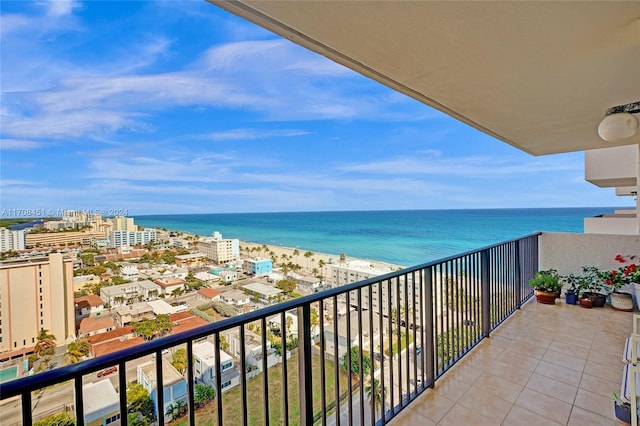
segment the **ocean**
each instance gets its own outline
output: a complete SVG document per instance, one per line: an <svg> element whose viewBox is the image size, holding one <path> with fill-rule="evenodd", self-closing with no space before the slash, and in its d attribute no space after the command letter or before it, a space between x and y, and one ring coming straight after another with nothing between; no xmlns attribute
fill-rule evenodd
<svg viewBox="0 0 640 426"><path fill-rule="evenodd" d="M472 250L539 231L583 233L583 218L613 212L615 208L594 208L487 209L467 210L347 211L337 212L248 213L228 214L148 215L135 217L135 223L140 226L162 228L209 236L215 231L220 231L224 238L236 238L242 241L276 245L336 255L343 253L350 257L375 260L403 266L411 266Z"/></svg>

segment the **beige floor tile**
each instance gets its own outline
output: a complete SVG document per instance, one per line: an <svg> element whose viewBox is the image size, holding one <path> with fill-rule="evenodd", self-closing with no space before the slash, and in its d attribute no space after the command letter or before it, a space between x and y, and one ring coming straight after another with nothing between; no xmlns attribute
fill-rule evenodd
<svg viewBox="0 0 640 426"><path fill-rule="evenodd" d="M547 426L560 425L563 423L557 423L547 418L516 405L515 404L501 425L506 426Z"/></svg>
<svg viewBox="0 0 640 426"><path fill-rule="evenodd" d="M551 350L547 351L542 359L545 361L561 366L572 369L578 371L583 371L586 362L587 361L583 359L579 359L569 355L554 351Z"/></svg>
<svg viewBox="0 0 640 426"><path fill-rule="evenodd" d="M476 410L481 415L499 424L506 416L512 407L512 403L489 393L485 392L478 392L476 388L472 388L463 395L458 402L458 404L470 409Z"/></svg>
<svg viewBox="0 0 640 426"><path fill-rule="evenodd" d="M553 341L549 347L549 351L550 350L561 353L584 360L587 360L590 350L586 348L581 347L577 347L569 343L561 341Z"/></svg>
<svg viewBox="0 0 640 426"><path fill-rule="evenodd" d="M497 359L499 361L512 366L516 368L521 368L533 372L536 368L540 361L540 359L514 351L510 349L506 349Z"/></svg>
<svg viewBox="0 0 640 426"><path fill-rule="evenodd" d="M579 371L574 370L561 366L545 361L541 361L535 371L535 373L566 383L573 386L579 386L583 373Z"/></svg>
<svg viewBox="0 0 640 426"><path fill-rule="evenodd" d="M502 420L499 420L483 416L477 409L471 408L467 408L457 403L445 416L438 424L442 426L478 425L487 426L500 426Z"/></svg>
<svg viewBox="0 0 640 426"><path fill-rule="evenodd" d="M601 416L588 411L582 409L578 407L574 407L569 420L566 426L619 426L619 423L613 419L613 415L610 417Z"/></svg>
<svg viewBox="0 0 640 426"><path fill-rule="evenodd" d="M539 359L541 359L547 350L547 347L542 347L529 342L517 341L513 341L507 349L511 351L516 352L521 354Z"/></svg>
<svg viewBox="0 0 640 426"><path fill-rule="evenodd" d="M500 361L495 361L489 373L516 383L523 386L527 383L533 373L527 369L515 367L511 365L504 363Z"/></svg>
<svg viewBox="0 0 640 426"><path fill-rule="evenodd" d="M587 361L586 366L585 364L584 374L588 374L597 377L614 382L621 382L623 364L615 362L610 359L608 364L602 364L590 361Z"/></svg>
<svg viewBox="0 0 640 426"><path fill-rule="evenodd" d="M437 423L424 416L414 409L409 407L402 411L393 421L393 425L398 426L417 426L415 425L433 426L437 425Z"/></svg>
<svg viewBox="0 0 640 426"><path fill-rule="evenodd" d="M600 415L606 417L613 413L613 398L597 394L584 389L579 389L577 395L576 394L575 406Z"/></svg>
<svg viewBox="0 0 640 426"><path fill-rule="evenodd" d="M425 394L410 404L410 408L421 415L436 423L440 421L455 404L455 402L434 391L427 391Z"/></svg>
<svg viewBox="0 0 640 426"><path fill-rule="evenodd" d="M571 404L574 402L577 391L578 388L551 378L546 377L536 373L534 373L526 386L528 388L560 400Z"/></svg>
<svg viewBox="0 0 640 426"><path fill-rule="evenodd" d="M527 388L525 388L521 393L515 403L516 405L543 416L561 424L566 424L569 418L572 408L572 404L561 401L557 399Z"/></svg>
<svg viewBox="0 0 640 426"><path fill-rule="evenodd" d="M434 390L451 400L456 401L471 387L471 384L466 383L460 380L453 374L448 374L454 372L449 372L439 380L435 382Z"/></svg>
<svg viewBox="0 0 640 426"><path fill-rule="evenodd" d="M524 387L514 382L498 377L494 375L486 373L470 388L476 392L485 392L496 396L513 403L517 398Z"/></svg>
<svg viewBox="0 0 640 426"><path fill-rule="evenodd" d="M617 382L610 381L586 374L584 373L580 384L580 388L581 388L606 397L611 397L612 393L616 392L619 393L621 381ZM622 364L620 370L620 381L622 378Z"/></svg>

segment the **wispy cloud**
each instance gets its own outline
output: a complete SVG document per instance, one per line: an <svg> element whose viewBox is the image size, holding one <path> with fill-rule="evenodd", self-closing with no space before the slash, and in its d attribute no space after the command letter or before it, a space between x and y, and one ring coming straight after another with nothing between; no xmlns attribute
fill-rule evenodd
<svg viewBox="0 0 640 426"><path fill-rule="evenodd" d="M26 140L8 139L0 139L0 150L12 150L25 151L35 149L43 146L43 143L35 141Z"/></svg>
<svg viewBox="0 0 640 426"><path fill-rule="evenodd" d="M221 140L248 140L263 139L277 137L291 137L308 135L310 132L304 130L286 129L277 130L259 129L235 129L227 131L216 132L201 136L200 138L220 141Z"/></svg>

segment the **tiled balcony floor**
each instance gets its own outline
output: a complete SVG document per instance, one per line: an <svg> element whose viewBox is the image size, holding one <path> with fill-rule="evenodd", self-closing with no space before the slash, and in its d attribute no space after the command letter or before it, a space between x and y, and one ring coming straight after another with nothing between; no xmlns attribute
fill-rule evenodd
<svg viewBox="0 0 640 426"><path fill-rule="evenodd" d="M613 392L620 393L623 366L622 355L625 339L632 331L632 313L614 311L608 305L603 308L584 309L577 305L566 305L563 298L554 305L541 305L532 299L448 372L436 382L434 389L427 390L392 422L392 426L411 425L574 425L617 425L613 410Z"/></svg>

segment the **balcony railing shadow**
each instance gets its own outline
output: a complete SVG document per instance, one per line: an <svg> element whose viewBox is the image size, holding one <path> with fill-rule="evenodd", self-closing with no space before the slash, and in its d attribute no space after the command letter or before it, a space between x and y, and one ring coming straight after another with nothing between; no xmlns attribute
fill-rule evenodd
<svg viewBox="0 0 640 426"><path fill-rule="evenodd" d="M0 395L3 405L2 424L30 424L41 418L42 406L67 404L77 424L84 424L99 418L122 424L142 424L142 416L157 424L306 424L387 424L435 384L457 364L532 296L528 281L538 269L538 233L529 236L325 291L224 320L73 365L0 384ZM150 403L142 408L133 393L143 387ZM108 377L95 377L106 369L118 370ZM92 389L99 386L106 389L98 399Z"/></svg>

